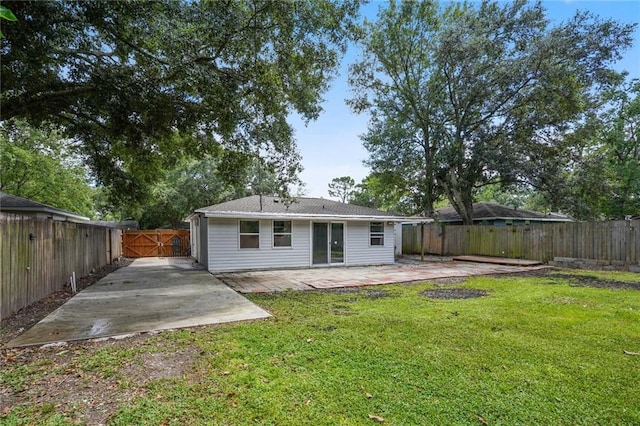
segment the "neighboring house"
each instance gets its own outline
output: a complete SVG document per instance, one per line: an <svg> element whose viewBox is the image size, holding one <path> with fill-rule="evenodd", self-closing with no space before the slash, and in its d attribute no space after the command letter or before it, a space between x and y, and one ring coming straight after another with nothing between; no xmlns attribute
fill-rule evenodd
<svg viewBox="0 0 640 426"><path fill-rule="evenodd" d="M394 249L395 241L394 224L405 219L383 211L317 198L295 198L288 203L276 197L255 195L199 209L187 218L191 225L192 256L212 272L257 269L302 267L387 264L394 264Z"/></svg>
<svg viewBox="0 0 640 426"><path fill-rule="evenodd" d="M504 206L487 202L479 202L473 204L473 225L511 226L524 225L549 222L567 222L574 220L566 215L555 213L544 213ZM449 225L463 225L462 219L452 206L447 207L436 209L434 217L437 222Z"/></svg>
<svg viewBox="0 0 640 426"><path fill-rule="evenodd" d="M15 213L34 216L40 218L46 218L58 221L68 221L82 223L87 223L90 219L83 216L24 198L0 192L0 212Z"/></svg>

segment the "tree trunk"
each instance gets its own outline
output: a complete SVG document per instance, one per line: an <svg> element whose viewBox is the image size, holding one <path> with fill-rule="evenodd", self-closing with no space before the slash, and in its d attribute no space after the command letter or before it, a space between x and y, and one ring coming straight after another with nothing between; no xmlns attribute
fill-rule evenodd
<svg viewBox="0 0 640 426"><path fill-rule="evenodd" d="M443 188L448 198L455 210L460 216L464 225L473 225L473 198L470 190L460 183L458 178L453 170L450 170L448 174L448 180L440 180L439 183Z"/></svg>

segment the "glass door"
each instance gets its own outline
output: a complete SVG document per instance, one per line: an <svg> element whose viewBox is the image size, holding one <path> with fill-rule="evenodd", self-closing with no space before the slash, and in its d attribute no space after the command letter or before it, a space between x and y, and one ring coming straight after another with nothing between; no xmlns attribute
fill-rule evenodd
<svg viewBox="0 0 640 426"><path fill-rule="evenodd" d="M312 264L328 264L328 245L327 243L329 234L328 229L329 223L321 223L313 222L312 243Z"/></svg>
<svg viewBox="0 0 640 426"><path fill-rule="evenodd" d="M344 263L344 223L331 223L331 256L330 263Z"/></svg>
<svg viewBox="0 0 640 426"><path fill-rule="evenodd" d="M325 264L337 264L344 263L344 223L313 222L312 227L312 264L316 265Z"/></svg>

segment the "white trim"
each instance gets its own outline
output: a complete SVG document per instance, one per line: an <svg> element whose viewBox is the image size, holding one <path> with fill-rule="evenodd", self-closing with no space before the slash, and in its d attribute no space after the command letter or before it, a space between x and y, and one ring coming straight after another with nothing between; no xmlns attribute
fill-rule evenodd
<svg viewBox="0 0 640 426"><path fill-rule="evenodd" d="M385 235L386 227L384 222L376 221L370 221L369 223L368 242L368 246L371 247L385 247ZM382 232L378 232L372 233L371 228L373 223L381 223L382 225ZM382 238L382 244L371 244L371 240L374 235L377 238Z"/></svg>
<svg viewBox="0 0 640 426"><path fill-rule="evenodd" d="M260 245L261 229L260 220L252 220L238 219L237 223L238 225L237 229L238 241L238 250L260 250ZM257 235L258 237L258 247L248 247L242 248L241 245L241 236L243 235ZM241 221L250 222L258 222L258 233L242 233L240 227L240 223Z"/></svg>
<svg viewBox="0 0 640 426"><path fill-rule="evenodd" d="M313 220L309 220L309 267L313 267Z"/></svg>
<svg viewBox="0 0 640 426"><path fill-rule="evenodd" d="M407 221L408 217L396 216L384 216L362 215L339 215L331 214L321 215L317 214L279 213L249 212L211 212L200 209L194 212L201 213L206 217L225 218L232 218L245 220L254 219L258 220L262 219L301 220L306 219L320 221L387 221L400 222Z"/></svg>

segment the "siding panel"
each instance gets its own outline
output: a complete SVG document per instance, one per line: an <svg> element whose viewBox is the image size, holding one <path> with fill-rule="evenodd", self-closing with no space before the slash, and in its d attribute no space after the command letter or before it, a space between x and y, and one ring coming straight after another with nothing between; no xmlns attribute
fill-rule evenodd
<svg viewBox="0 0 640 426"><path fill-rule="evenodd" d="M239 249L238 220L232 219L209 218L208 226L209 230L208 234L209 270L213 272L221 271L291 267L305 267L310 265L310 243L309 222L303 221L292 221L292 248L272 248L272 220L260 220L260 249Z"/></svg>
<svg viewBox="0 0 640 426"><path fill-rule="evenodd" d="M369 222L349 222L347 225L346 250L346 264L352 266L357 265L388 264L395 262L394 253L395 235L393 225L385 224L384 246L369 246Z"/></svg>
<svg viewBox="0 0 640 426"><path fill-rule="evenodd" d="M260 249L239 249L238 219L208 218L208 258L209 262L208 271L215 272L255 269L306 267L311 267L311 237L309 221L292 221L292 248L272 248L272 220L260 220ZM384 246L369 246L369 222L347 222L345 227L346 231L345 246L345 264L350 266L380 264L391 264L395 262L394 254L395 234L393 225L385 224L385 237Z"/></svg>

